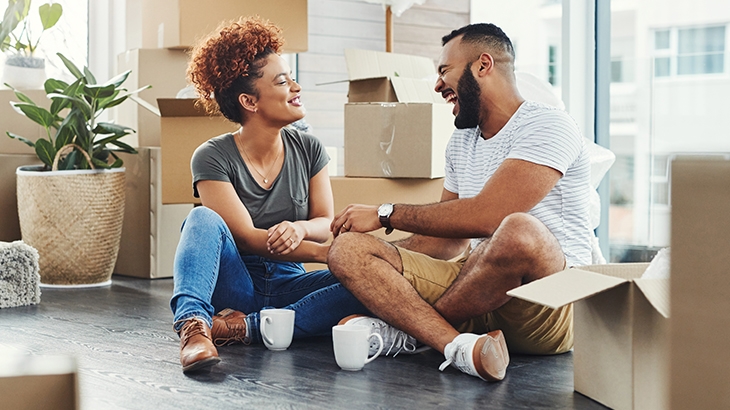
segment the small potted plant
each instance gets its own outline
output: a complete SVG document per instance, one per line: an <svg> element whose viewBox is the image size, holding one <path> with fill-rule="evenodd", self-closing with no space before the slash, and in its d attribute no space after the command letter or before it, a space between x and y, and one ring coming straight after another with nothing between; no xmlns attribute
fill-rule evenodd
<svg viewBox="0 0 730 410"><path fill-rule="evenodd" d="M37 249L40 256L41 284L46 285L78 285L85 286L110 284L120 242L125 198L125 184L123 162L117 152L136 153L135 149L120 139L135 131L127 127L97 120L106 109L119 105L130 96L149 87L130 92L121 86L131 72L125 72L99 85L87 67L80 69L59 52L58 56L76 80L70 84L57 79L46 79L44 87L51 104L50 109L42 108L10 84L4 84L14 90L19 102L11 103L17 111L46 129L46 137L33 141L6 131L8 136L32 147L44 165L19 167L16 172L19 219L23 241Z"/></svg>
<svg viewBox="0 0 730 410"><path fill-rule="evenodd" d="M8 6L0 23L0 49L7 54L3 75L4 81L15 84L17 88L26 89L39 88L45 79L45 59L37 57L35 53L38 47L42 33L56 25L64 11L59 3L47 3L40 6L38 10L42 28L36 36L29 21L31 0L8 0Z"/></svg>

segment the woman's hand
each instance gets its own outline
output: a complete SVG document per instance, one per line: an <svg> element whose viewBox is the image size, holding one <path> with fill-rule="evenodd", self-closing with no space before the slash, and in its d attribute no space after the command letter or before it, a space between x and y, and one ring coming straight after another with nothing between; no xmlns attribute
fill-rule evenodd
<svg viewBox="0 0 730 410"><path fill-rule="evenodd" d="M288 254L295 250L306 237L306 232L303 226L296 222L283 221L283 222L273 226L268 229L267 248L271 254L284 255Z"/></svg>

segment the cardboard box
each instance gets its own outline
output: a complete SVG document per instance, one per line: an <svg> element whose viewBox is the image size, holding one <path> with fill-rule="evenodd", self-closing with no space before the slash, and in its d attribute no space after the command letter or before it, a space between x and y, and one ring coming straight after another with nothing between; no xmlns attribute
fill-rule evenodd
<svg viewBox="0 0 730 410"><path fill-rule="evenodd" d="M345 176L356 177L421 178L444 178L445 156L446 147L454 129L453 123L452 106L445 104L421 103L347 103L345 107L345 139L344 143L345 159Z"/></svg>
<svg viewBox="0 0 730 410"><path fill-rule="evenodd" d="M193 153L197 147L210 138L226 133L234 131L240 127L221 116L209 116L203 109L196 106L194 99L158 99L159 111L161 118L161 141L162 155L161 162L162 204L183 204L200 203L200 198L193 198L192 178L190 162Z"/></svg>
<svg viewBox="0 0 730 410"><path fill-rule="evenodd" d="M156 147L141 147L138 155L122 154L126 171L126 200L124 221L119 252L114 273L124 275L151 279L172 277L175 251L180 237L180 230L182 223L192 208L193 204L173 204L163 205L161 201L161 149Z"/></svg>
<svg viewBox="0 0 730 410"><path fill-rule="evenodd" d="M730 162L726 154L725 159L677 159L671 163L671 306L672 312L670 401L672 409L730 409L730 350L728 343L730 336L730 255L728 249L730 226Z"/></svg>
<svg viewBox="0 0 730 410"><path fill-rule="evenodd" d="M142 2L142 48L189 48L200 38L204 37L217 28L221 22L237 19L241 16L257 15L269 20L282 29L285 42L283 52L288 53L305 52L308 48L308 13L307 0L219 0L213 3L197 0L146 0Z"/></svg>
<svg viewBox="0 0 730 410"><path fill-rule="evenodd" d="M669 305L669 281L665 279L640 279L649 264L607 264L568 269L509 291L508 295L550 307L554 309L574 302L574 390L614 409L668 409Z"/></svg>
<svg viewBox="0 0 730 410"><path fill-rule="evenodd" d="M79 399L76 360L68 356L2 355L0 359L0 397L2 397L2 408L13 409L39 410L43 409L74 410L79 409Z"/></svg>
<svg viewBox="0 0 730 410"><path fill-rule="evenodd" d="M405 179L330 177L333 192L335 215L350 204L357 204L378 205L386 203L426 204L440 202L443 190L443 179ZM395 229L390 235L385 235L384 229L380 229L371 233L375 236L388 241L393 241L405 238L412 234ZM325 264L308 263L304 265L308 271L316 269L327 269Z"/></svg>
<svg viewBox="0 0 730 410"><path fill-rule="evenodd" d="M20 102L13 91L9 89L0 89L0 154L30 154L35 153L33 149L20 141L12 139L7 136L6 132L10 132L33 141L37 140L41 136L46 136L46 132L44 128L29 119L20 113L16 112L9 102ZM22 90L20 91L37 104L49 110L51 101L47 98L44 90Z"/></svg>
<svg viewBox="0 0 730 410"><path fill-rule="evenodd" d="M346 49L345 54L349 84L348 103L365 102L429 102L439 104L445 103L439 94L434 91L434 79L436 72L433 61L425 57L368 50Z"/></svg>
<svg viewBox="0 0 730 410"><path fill-rule="evenodd" d="M349 49L345 51L349 83L348 102L345 106L345 156L344 167L346 176L357 177L418 178L439 178L444 176L445 148L454 129L452 109L433 89L433 81L429 80L436 71L432 60L423 57L363 50Z"/></svg>
<svg viewBox="0 0 730 410"><path fill-rule="evenodd" d="M16 188L16 170L19 166L42 164L35 154L0 154L0 241L6 242L10 242L21 239L21 234L18 214Z"/></svg>
<svg viewBox="0 0 730 410"><path fill-rule="evenodd" d="M127 70L132 70L124 86L131 91L147 85L153 86L137 94L136 98L141 99L157 108L157 98L174 97L182 89L187 86L186 73L188 61L188 54L182 50L154 49L134 49L117 55L117 73L121 73ZM160 123L159 116L129 99L117 107L113 108L116 122L136 130L136 134L126 137L125 141L134 147L142 146L160 147Z"/></svg>

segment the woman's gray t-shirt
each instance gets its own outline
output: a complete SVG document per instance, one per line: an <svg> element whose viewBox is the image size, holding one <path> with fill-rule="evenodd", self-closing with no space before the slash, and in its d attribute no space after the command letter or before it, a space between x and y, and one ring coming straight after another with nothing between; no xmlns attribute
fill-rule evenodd
<svg viewBox="0 0 730 410"><path fill-rule="evenodd" d="M307 220L309 216L309 181L328 164L330 159L320 141L311 135L287 128L283 128L281 134L284 145L284 161L281 171L269 189L262 188L255 180L240 154L233 134L226 134L210 139L198 147L192 156L191 167L193 178L193 192L195 197L200 197L195 184L202 180L210 180L230 182L249 213L256 228L266 229L283 221Z"/></svg>

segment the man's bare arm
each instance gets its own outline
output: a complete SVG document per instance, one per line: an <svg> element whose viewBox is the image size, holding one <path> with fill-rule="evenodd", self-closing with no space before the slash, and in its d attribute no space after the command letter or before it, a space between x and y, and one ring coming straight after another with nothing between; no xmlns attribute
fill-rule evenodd
<svg viewBox="0 0 730 410"><path fill-rule="evenodd" d="M517 159L506 159L489 180L478 195L472 198L449 201L426 205L407 205L397 204L391 216L391 224L397 229L429 236L452 238L462 238L489 237L507 215L517 212L527 212L540 202L562 177L561 173L553 168Z"/></svg>
<svg viewBox="0 0 730 410"><path fill-rule="evenodd" d="M441 238L416 234L391 243L403 248L422 253L430 256L434 258L446 260L453 258L463 253L468 245L469 240L465 238ZM444 189L442 193L441 202L444 202L458 199L458 195L449 191Z"/></svg>

